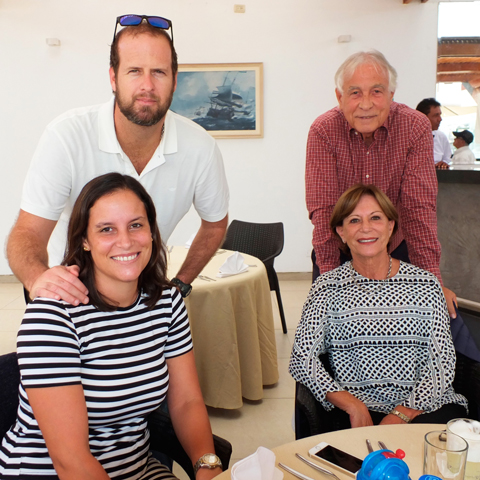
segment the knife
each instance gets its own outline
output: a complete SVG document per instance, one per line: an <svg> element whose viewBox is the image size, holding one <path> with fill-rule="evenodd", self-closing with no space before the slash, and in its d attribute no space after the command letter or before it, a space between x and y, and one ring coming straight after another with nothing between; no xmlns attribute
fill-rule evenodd
<svg viewBox="0 0 480 480"><path fill-rule="evenodd" d="M279 462L278 465L280 467L298 478L299 478L302 480L313 480L312 478L301 473Z"/></svg>
<svg viewBox="0 0 480 480"><path fill-rule="evenodd" d="M296 453L295 456L316 470L321 472L334 478L337 480L340 480L334 473L326 469L321 467L315 463L304 457L298 453Z"/></svg>

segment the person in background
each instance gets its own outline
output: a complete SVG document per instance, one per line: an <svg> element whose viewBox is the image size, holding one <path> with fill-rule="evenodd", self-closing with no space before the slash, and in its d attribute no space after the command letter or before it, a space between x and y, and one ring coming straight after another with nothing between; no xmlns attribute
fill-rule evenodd
<svg viewBox="0 0 480 480"><path fill-rule="evenodd" d="M166 276L166 253L157 224L153 201L141 184L130 176L110 172L91 181L81 190L73 209L68 229L67 250L62 265L77 265L81 282L88 287L90 302L77 307L61 300L39 297L28 305L18 334L17 353L21 377L17 420L3 439L0 451L0 477L5 480L22 478L26 480L81 479L104 480L119 478L127 480L176 479L174 475L149 453L149 435L146 418L166 399L177 437L192 461L197 480L213 478L222 471L222 464L215 454L212 433L198 380L187 312L180 294Z"/></svg>
<svg viewBox="0 0 480 480"><path fill-rule="evenodd" d="M470 150L469 146L473 141L473 134L468 130L464 130L460 132L452 132L455 137L453 144L456 149L453 155L452 160L452 164L475 164L476 159L474 153Z"/></svg>
<svg viewBox="0 0 480 480"><path fill-rule="evenodd" d="M388 245L394 237L399 216L388 196L375 186L359 184L348 189L339 199L330 218L330 227L352 259L335 269L320 275L310 290L295 336L289 370L294 379L307 387L326 410L320 423L325 426L325 431L378 424L429 423L445 423L451 419L466 416L467 401L463 396L455 393L452 384L455 372L455 352L450 331L450 321L441 285L435 275L416 266L394 259L388 252ZM328 363L331 373L324 367Z"/></svg>
<svg viewBox="0 0 480 480"><path fill-rule="evenodd" d="M451 159L452 152L450 144L446 135L442 131L438 130L442 119L441 104L433 98L425 98L417 105L416 109L426 115L431 124L434 143L434 157L435 167L439 169L448 169Z"/></svg>
<svg viewBox="0 0 480 480"><path fill-rule="evenodd" d="M335 79L338 106L320 116L313 122L308 135L306 161L306 203L310 218L314 226L312 259L314 263L313 278L335 268L348 258L340 255L338 240L330 230L328 222L334 207L343 192L356 183L374 184L385 192L399 212L399 226L388 248L393 257L407 261L436 275L441 282L440 266L441 247L437 237L436 201L437 195L437 181L433 158L433 142L430 123L424 115L402 104L393 102L398 73L380 52L373 50L368 52L359 52L349 56L336 72ZM456 316L453 302L456 298L454 292L444 287L450 314Z"/></svg>
<svg viewBox="0 0 480 480"><path fill-rule="evenodd" d="M79 280L77 265L59 266L64 254L68 221L75 201L84 185L94 177L110 172L127 174L140 181L152 197L157 207L157 221L165 243L178 223L193 205L201 218L201 225L184 262L173 281L184 297L190 293L192 281L201 271L223 240L228 222L228 188L221 154L215 141L204 129L193 122L169 110L177 82L177 58L172 37L166 31L173 28L170 20L157 16L124 15L117 18L110 56L110 81L114 96L107 104L77 109L64 114L48 125L38 145L24 184L20 213L8 239L7 256L11 269L29 292L32 299L39 295L56 299L63 299L72 304L88 303L88 288ZM124 27L117 35L118 25Z"/></svg>

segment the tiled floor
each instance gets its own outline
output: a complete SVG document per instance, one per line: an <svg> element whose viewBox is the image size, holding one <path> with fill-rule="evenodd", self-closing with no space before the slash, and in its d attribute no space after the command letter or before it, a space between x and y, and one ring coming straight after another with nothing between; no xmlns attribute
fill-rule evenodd
<svg viewBox="0 0 480 480"><path fill-rule="evenodd" d="M308 274L280 274L280 287L289 334L283 335L275 295L272 291L272 298L275 323L280 379L278 384L264 388L264 399L256 402L244 400L243 408L235 410L228 410L208 408L213 432L229 440L233 444L232 463L255 452L259 445L269 448L293 441L294 437L292 422L294 395L294 383L288 373L288 362L296 326L300 317L301 310L311 284ZM5 283L9 278L0 277L0 301L0 355L15 350L16 332L21 321L25 305L22 288L19 283ZM183 471L174 470L181 480L187 479Z"/></svg>

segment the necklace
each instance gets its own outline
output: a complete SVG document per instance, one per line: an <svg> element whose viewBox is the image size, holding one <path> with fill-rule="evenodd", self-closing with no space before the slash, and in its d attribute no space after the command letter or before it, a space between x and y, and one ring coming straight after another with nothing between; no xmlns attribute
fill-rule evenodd
<svg viewBox="0 0 480 480"><path fill-rule="evenodd" d="M366 282L367 286L369 282L360 281L359 278L360 274L354 269L353 264L353 258L350 262L351 275L356 286L365 293L370 294L376 293L383 289L386 284L386 280L390 278L392 267L392 258L389 254L389 266L387 274L384 280L374 280L378 284L375 284L374 288L367 288L365 284Z"/></svg>

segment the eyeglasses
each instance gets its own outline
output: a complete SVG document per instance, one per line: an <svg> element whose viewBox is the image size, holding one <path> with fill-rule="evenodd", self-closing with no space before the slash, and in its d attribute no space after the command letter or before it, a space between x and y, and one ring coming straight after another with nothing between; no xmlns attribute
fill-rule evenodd
<svg viewBox="0 0 480 480"><path fill-rule="evenodd" d="M115 40L118 25L126 27L127 26L137 26L141 24L145 20L152 26L158 28L166 30L171 29L171 38L173 44L173 26L172 22L168 19L161 17L157 16L153 16L139 15L128 14L117 17L116 22L113 40Z"/></svg>

